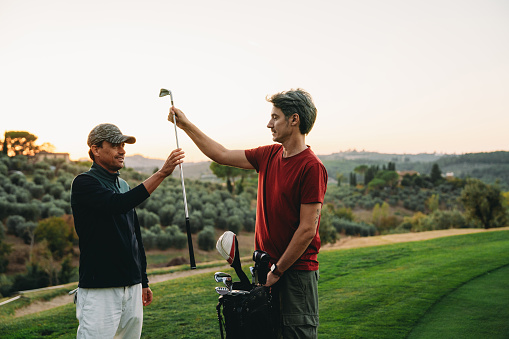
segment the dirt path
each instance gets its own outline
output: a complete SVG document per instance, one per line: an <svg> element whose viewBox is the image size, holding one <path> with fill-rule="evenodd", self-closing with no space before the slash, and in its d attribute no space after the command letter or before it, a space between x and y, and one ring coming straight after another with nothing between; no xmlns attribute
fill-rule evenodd
<svg viewBox="0 0 509 339"><path fill-rule="evenodd" d="M504 228L488 229L489 230L481 229L454 229L431 231L426 232L410 233L385 235L368 237L353 237L349 236L343 237L337 242L334 244L329 244L322 246L321 251L327 250L331 250L353 248L374 246L391 244L396 243L418 241L431 239L441 237L457 235L476 233L496 231L509 230L509 227L502 227Z"/></svg>
<svg viewBox="0 0 509 339"><path fill-rule="evenodd" d="M20 317L31 314L51 309L56 307L61 306L72 303L74 296L66 295L62 295L52 299L48 301L36 301L32 303L26 307L15 310L15 317ZM171 273L151 276L149 277L150 283L156 283L178 278L190 276L204 273L208 273L215 272L223 268L219 265L216 267L208 268L182 271ZM229 268L229 265L225 265L224 268Z"/></svg>
<svg viewBox="0 0 509 339"><path fill-rule="evenodd" d="M368 237L342 237L339 241L334 244L328 244L322 247L322 251L363 247L383 245L395 243L418 241L431 239L441 237L465 234L506 230L509 230L509 226L503 228L491 229L487 230L481 229L453 229L415 233L397 234ZM24 308L16 310L15 317L19 317L47 310L56 307L68 304L73 302L73 296L63 295L55 298L49 301L37 301ZM150 276L150 283L156 283L178 278L190 276L205 273L215 272L221 269L221 266L209 268L183 271L159 275ZM223 267L227 268L230 266L226 265Z"/></svg>

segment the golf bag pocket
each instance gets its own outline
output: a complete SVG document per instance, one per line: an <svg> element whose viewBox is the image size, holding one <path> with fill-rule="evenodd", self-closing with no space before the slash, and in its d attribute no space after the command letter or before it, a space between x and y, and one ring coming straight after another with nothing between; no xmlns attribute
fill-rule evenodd
<svg viewBox="0 0 509 339"><path fill-rule="evenodd" d="M244 291L232 291L232 293L220 296L217 309L220 326L221 334L224 334L222 329L223 323L221 317L220 310L221 306L223 307L224 325L226 332L226 339L247 338L268 338L266 339L275 338L275 330L274 325L277 321L274 317L270 292L268 287L262 286L256 286L250 292Z"/></svg>

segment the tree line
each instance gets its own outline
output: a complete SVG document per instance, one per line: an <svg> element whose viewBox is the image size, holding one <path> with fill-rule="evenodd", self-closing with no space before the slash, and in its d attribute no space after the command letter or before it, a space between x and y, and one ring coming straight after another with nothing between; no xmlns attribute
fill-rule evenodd
<svg viewBox="0 0 509 339"><path fill-rule="evenodd" d="M320 233L322 244L335 242L341 235L370 236L383 233L421 231L454 227L498 227L506 224L508 203L499 186L486 184L476 179L444 178L438 163L432 165L429 174L398 175L395 161L384 164L358 164L350 175L348 185L342 185L343 177L338 175L338 185L329 185L322 211ZM70 263L77 243L70 204L70 193L73 177L90 169L90 162L66 162L54 159L33 163L25 148L16 148L22 141L15 141L16 134L11 134L8 142L3 141L0 155L0 293L5 295L15 290L35 288L68 281L77 273ZM215 230L225 230L254 232L257 185L257 173L211 163L211 169L216 176L224 179L225 184L186 179L186 189L192 232L198 235L198 248L212 251L215 246ZM185 233L185 217L180 180L168 178L152 196L137 207L145 248L152 249L184 248L187 244ZM26 261L26 272L10 278L1 274L7 269L10 245L4 241L7 234L18 237L31 247L27 257L21 259ZM142 182L147 176L128 168L121 169L121 176L133 187ZM370 211L370 218L360 218L359 210ZM3 149L12 150L9 157ZM36 136L28 138L24 140L36 140ZM32 148L33 153L41 150Z"/></svg>

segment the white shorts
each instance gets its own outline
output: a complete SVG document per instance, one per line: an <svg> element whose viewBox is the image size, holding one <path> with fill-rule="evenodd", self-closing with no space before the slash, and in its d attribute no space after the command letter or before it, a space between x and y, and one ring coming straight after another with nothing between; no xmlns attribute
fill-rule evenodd
<svg viewBox="0 0 509 339"><path fill-rule="evenodd" d="M103 339L116 338L140 338L142 329L143 316L142 293L142 288L141 284L115 288L79 288L77 293L76 312L76 316L79 322L77 334L77 339L86 338L99 338Z"/></svg>

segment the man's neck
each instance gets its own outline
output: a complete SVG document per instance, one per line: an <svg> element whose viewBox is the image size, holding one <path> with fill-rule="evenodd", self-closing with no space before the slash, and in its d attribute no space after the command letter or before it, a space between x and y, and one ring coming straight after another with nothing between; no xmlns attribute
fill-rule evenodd
<svg viewBox="0 0 509 339"><path fill-rule="evenodd" d="M282 143L283 147L283 158L288 158L296 155L307 149L308 147L305 142L305 137L303 136L301 137L289 140L286 142Z"/></svg>

